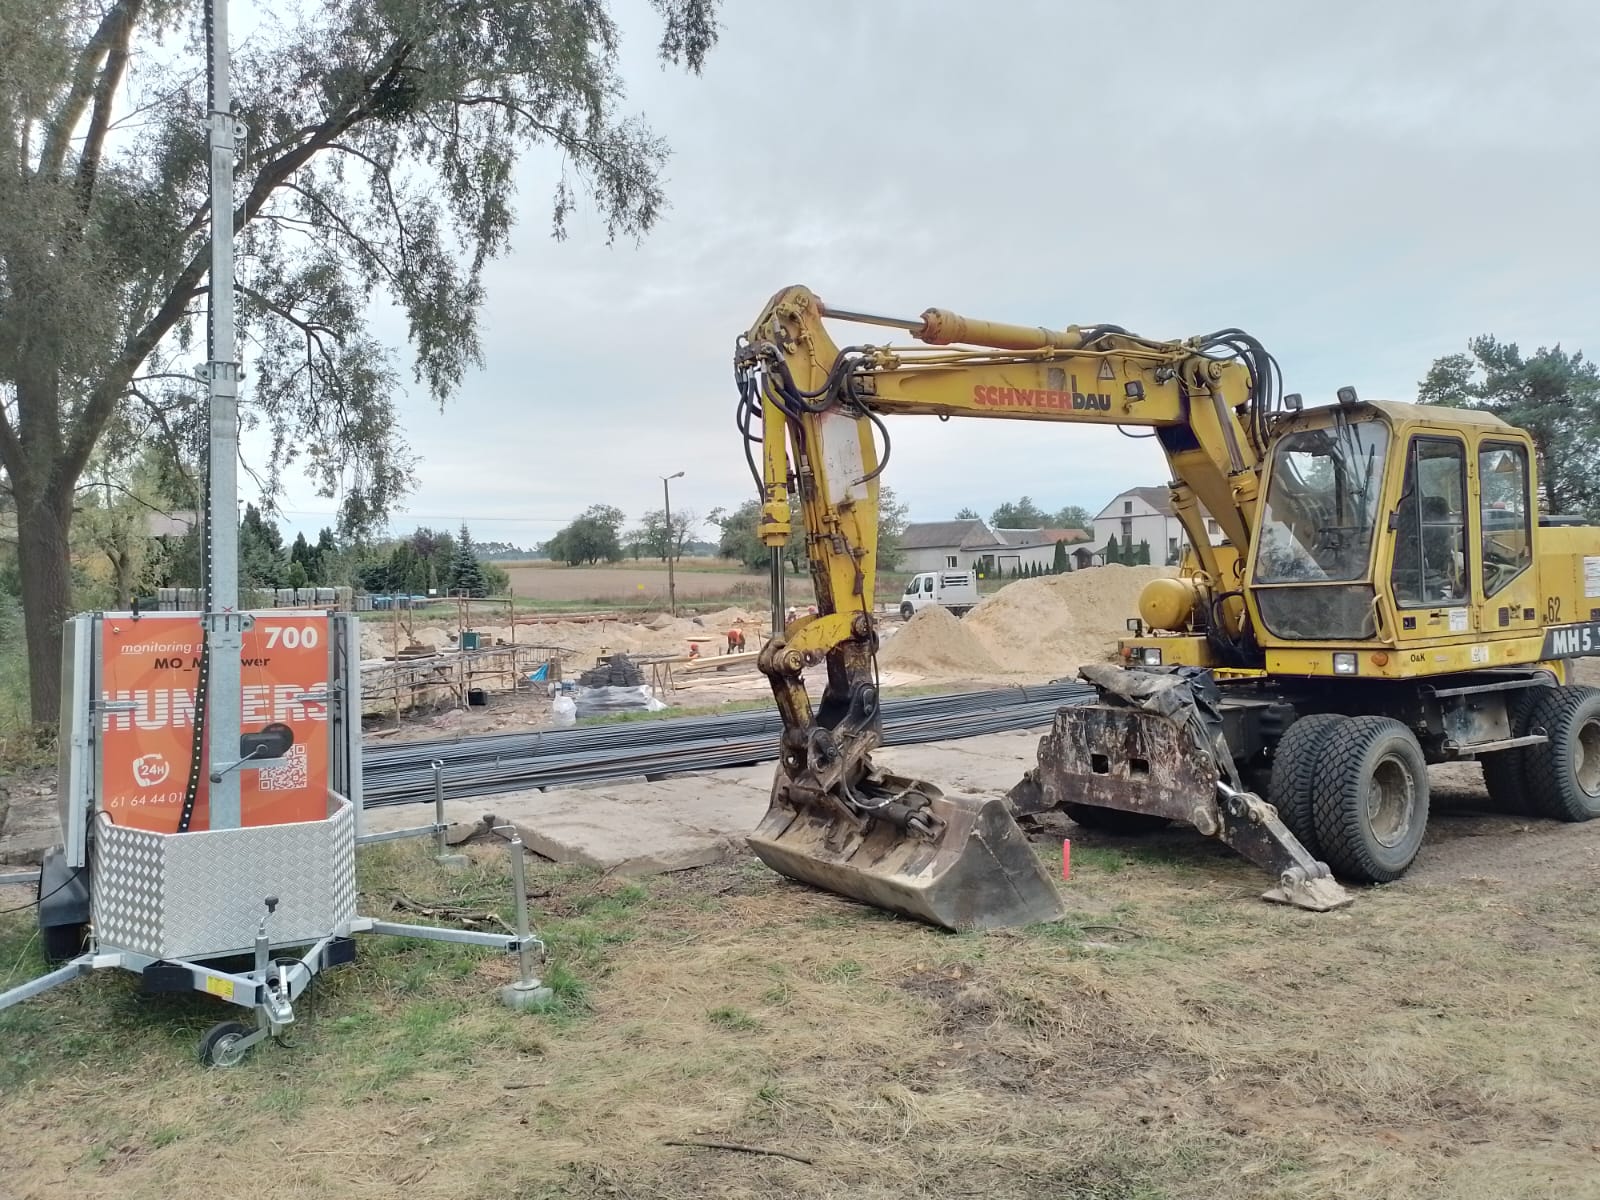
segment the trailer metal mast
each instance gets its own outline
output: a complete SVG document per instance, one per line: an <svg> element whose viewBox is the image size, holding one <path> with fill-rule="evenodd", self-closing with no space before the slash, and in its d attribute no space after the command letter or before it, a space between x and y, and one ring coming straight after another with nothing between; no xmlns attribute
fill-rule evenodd
<svg viewBox="0 0 1600 1200"><path fill-rule="evenodd" d="M232 114L227 8L227 0L208 0L209 108L211 256L208 309L209 438L208 443L205 620L208 653L207 712L210 829L227 829L240 827L241 656L246 618L239 612L237 478L239 365L236 357L233 248L234 168L237 140L244 130Z"/></svg>

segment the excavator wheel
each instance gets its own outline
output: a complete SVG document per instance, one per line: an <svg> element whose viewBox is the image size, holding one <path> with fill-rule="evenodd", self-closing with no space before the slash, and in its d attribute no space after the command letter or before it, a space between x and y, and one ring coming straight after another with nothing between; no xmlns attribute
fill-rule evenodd
<svg viewBox="0 0 1600 1200"><path fill-rule="evenodd" d="M1533 810L1546 817L1569 822L1586 821L1600 816L1600 690L1568 686L1542 690L1528 709L1527 726L1530 732L1544 732L1550 741L1525 748L1526 788Z"/></svg>
<svg viewBox="0 0 1600 1200"><path fill-rule="evenodd" d="M1338 714L1322 713L1302 717L1291 725L1274 748L1270 778L1266 790L1266 799L1276 808L1280 820L1313 856L1319 856L1320 852L1312 815L1312 787L1323 755L1333 731L1351 718Z"/></svg>
<svg viewBox="0 0 1600 1200"><path fill-rule="evenodd" d="M1362 882L1388 883L1404 875L1421 847L1429 811L1429 786L1426 762L1416 738L1406 725L1390 718L1363 715L1333 727L1312 786L1312 815L1322 854L1338 876Z"/></svg>
<svg viewBox="0 0 1600 1200"><path fill-rule="evenodd" d="M1074 821L1085 828L1122 836L1138 836L1155 832L1168 826L1171 822L1168 818L1151 814L1119 810L1077 803L1063 803L1060 808Z"/></svg>

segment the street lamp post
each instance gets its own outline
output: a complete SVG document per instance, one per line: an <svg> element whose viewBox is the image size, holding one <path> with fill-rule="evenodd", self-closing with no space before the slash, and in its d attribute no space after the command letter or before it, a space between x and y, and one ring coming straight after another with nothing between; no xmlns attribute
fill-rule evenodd
<svg viewBox="0 0 1600 1200"><path fill-rule="evenodd" d="M670 504L670 480L684 477L685 471L680 471L668 476L661 477L663 483L667 562L668 570L669 608L670 615L676 617L676 600L674 567L675 531L672 522Z"/></svg>

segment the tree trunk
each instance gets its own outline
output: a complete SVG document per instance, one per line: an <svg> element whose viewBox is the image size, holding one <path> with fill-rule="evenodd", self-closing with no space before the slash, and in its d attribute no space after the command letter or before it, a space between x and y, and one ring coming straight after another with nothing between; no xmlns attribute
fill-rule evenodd
<svg viewBox="0 0 1600 1200"><path fill-rule="evenodd" d="M119 609L126 610L131 608L133 589L134 563L134 552L131 546L123 546L111 555L115 591Z"/></svg>
<svg viewBox="0 0 1600 1200"><path fill-rule="evenodd" d="M19 569L28 653L31 717L36 724L55 724L59 718L62 639L62 623L71 610L70 548L69 539L72 510L72 491L70 487L27 488L24 476L14 480L18 514Z"/></svg>

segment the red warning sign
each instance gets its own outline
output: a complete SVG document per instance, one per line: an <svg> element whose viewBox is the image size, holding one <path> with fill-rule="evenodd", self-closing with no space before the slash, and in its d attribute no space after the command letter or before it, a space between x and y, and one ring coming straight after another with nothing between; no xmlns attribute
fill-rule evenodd
<svg viewBox="0 0 1600 1200"><path fill-rule="evenodd" d="M102 622L100 663L102 807L116 824L160 832L177 832L192 761L196 687L204 635L196 614L108 615ZM241 728L247 734L280 724L293 735L289 753L266 767L239 770L242 824L254 826L323 819L327 814L330 754L327 704L308 697L326 695L331 663L329 622L325 613L257 613L253 627L243 635ZM202 773L189 830L209 829L208 781Z"/></svg>

